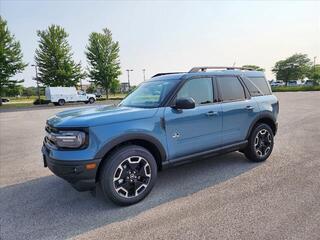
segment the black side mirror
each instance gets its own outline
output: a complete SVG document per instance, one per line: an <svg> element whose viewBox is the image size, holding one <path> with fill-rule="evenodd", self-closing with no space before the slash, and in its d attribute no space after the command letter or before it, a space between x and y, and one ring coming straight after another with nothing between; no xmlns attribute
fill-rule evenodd
<svg viewBox="0 0 320 240"><path fill-rule="evenodd" d="M193 98L189 97L187 98L182 98L176 99L175 106L174 104L173 108L178 109L191 109L195 108L195 102Z"/></svg>

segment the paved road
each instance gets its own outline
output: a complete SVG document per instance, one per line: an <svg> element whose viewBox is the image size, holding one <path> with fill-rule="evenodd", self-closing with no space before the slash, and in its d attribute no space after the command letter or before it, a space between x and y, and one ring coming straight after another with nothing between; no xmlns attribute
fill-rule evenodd
<svg viewBox="0 0 320 240"><path fill-rule="evenodd" d="M94 239L319 239L320 205L320 92L307 92L305 93L279 93L280 105L279 129L273 154L265 163L250 163L239 153L233 153L223 156L192 163L161 172L157 183L151 194L142 202L130 207L120 208L103 199L99 191L95 198L89 192L81 193L77 192L65 182L54 176L46 169L42 167L40 150L45 119L58 110L49 108L44 110L0 113L0 192L1 239L63 239L67 238Z"/></svg>

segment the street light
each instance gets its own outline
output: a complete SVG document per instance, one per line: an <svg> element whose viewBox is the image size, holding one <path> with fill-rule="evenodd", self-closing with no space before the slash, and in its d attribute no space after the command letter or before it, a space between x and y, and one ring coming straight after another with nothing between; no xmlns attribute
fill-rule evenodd
<svg viewBox="0 0 320 240"><path fill-rule="evenodd" d="M145 81L145 73L146 69L142 69L143 75L143 81Z"/></svg>
<svg viewBox="0 0 320 240"><path fill-rule="evenodd" d="M36 78L35 79L37 84L37 88L38 100L39 105L40 103L40 94L39 85L38 70L37 72L38 66L35 64L30 65L33 67L35 67Z"/></svg>
<svg viewBox="0 0 320 240"><path fill-rule="evenodd" d="M129 77L130 73L131 71L132 73L133 69L128 69L126 70L128 74L128 86L130 91L130 75Z"/></svg>
<svg viewBox="0 0 320 240"><path fill-rule="evenodd" d="M316 58L317 58L315 55L314 60L313 73L313 82L315 82L316 68Z"/></svg>

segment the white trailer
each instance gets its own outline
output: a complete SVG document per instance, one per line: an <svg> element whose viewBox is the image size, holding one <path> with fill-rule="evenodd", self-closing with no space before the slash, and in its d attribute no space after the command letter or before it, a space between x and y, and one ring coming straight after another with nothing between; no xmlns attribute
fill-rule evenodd
<svg viewBox="0 0 320 240"><path fill-rule="evenodd" d="M54 105L58 105L62 106L63 105L67 102L82 102L89 103L91 104L95 102L96 98L97 97L93 94L86 94L85 92L81 91L77 91L75 87L46 87L45 91L46 99L53 103Z"/></svg>

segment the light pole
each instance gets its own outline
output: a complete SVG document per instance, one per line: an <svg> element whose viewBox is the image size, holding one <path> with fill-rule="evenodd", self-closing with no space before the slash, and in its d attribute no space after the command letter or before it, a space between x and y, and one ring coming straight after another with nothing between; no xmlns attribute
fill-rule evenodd
<svg viewBox="0 0 320 240"><path fill-rule="evenodd" d="M315 82L316 69L315 65L316 67L316 58L317 58L315 55L314 60L313 73L313 82Z"/></svg>
<svg viewBox="0 0 320 240"><path fill-rule="evenodd" d="M142 69L143 75L143 81L145 81L145 73L146 69Z"/></svg>
<svg viewBox="0 0 320 240"><path fill-rule="evenodd" d="M35 64L30 65L33 67L35 67L36 78L35 78L37 85L37 87L38 101L40 105L40 94L38 76L38 70L37 72L38 66Z"/></svg>
<svg viewBox="0 0 320 240"><path fill-rule="evenodd" d="M127 70L128 78L128 82L129 92L130 90L130 72L134 71L132 70L134 69L127 69L126 72Z"/></svg>

